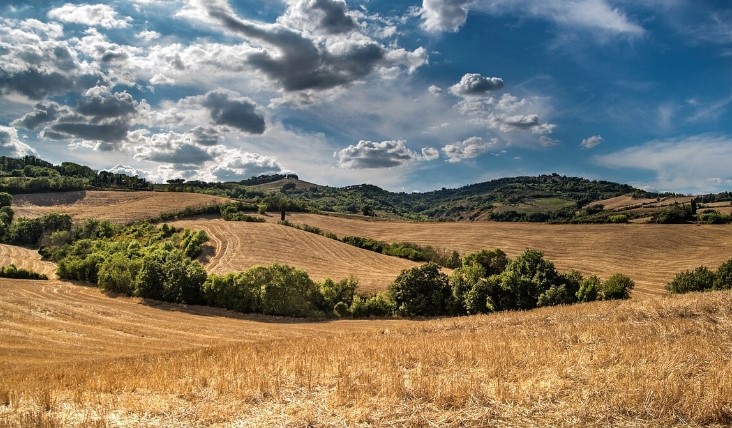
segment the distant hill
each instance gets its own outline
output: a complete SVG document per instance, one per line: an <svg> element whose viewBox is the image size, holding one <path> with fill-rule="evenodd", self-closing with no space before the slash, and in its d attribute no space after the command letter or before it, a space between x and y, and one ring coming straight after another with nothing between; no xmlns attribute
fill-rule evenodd
<svg viewBox="0 0 732 428"><path fill-rule="evenodd" d="M463 221L477 220L584 223L622 222L655 218L664 210L670 211L664 218L679 222L688 222L696 214L689 211L692 197L679 198L680 195L651 193L628 185L606 181L564 176L557 174L503 178L451 189L444 188L424 193L391 192L370 184L336 187L324 186L302 180L293 173L256 176L236 182L208 182L173 179L163 184L153 184L140 177L95 170L69 161L56 165L31 156L20 158L0 157L0 191L14 194L84 190L150 190L166 192L192 192L237 199L264 206L270 211L313 211L416 220ZM729 193L696 197L695 202L709 204L730 200Z"/></svg>

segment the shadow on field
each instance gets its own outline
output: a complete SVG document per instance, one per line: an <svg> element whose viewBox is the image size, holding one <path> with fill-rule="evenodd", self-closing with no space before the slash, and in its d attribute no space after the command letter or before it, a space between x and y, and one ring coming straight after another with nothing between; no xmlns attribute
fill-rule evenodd
<svg viewBox="0 0 732 428"><path fill-rule="evenodd" d="M49 193L21 194L14 196L14 205L23 205L28 204L40 206L71 205L81 200L85 199L87 195L87 191L69 191L71 192Z"/></svg>
<svg viewBox="0 0 732 428"><path fill-rule="evenodd" d="M224 317L234 319L264 323L287 324L299 324L312 323L316 322L321 323L333 321L325 318L321 319L315 318L298 318L257 314L246 314L227 309L198 305L188 305L165 302L151 299L141 298L140 303L146 306L157 309L173 312L184 313L197 316L214 317ZM124 296L114 293L104 293L111 297Z"/></svg>

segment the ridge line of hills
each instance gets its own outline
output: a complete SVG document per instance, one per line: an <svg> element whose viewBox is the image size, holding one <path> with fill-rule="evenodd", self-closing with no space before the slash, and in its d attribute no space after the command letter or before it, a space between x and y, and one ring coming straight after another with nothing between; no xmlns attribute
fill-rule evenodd
<svg viewBox="0 0 732 428"><path fill-rule="evenodd" d="M626 184L552 174L501 178L451 189L444 188L426 192L392 192L371 184L363 184L340 187L324 186L301 180L294 174L261 175L237 182L209 182L172 179L163 184L150 182L141 177L96 170L70 161L55 165L32 156L13 158L2 156L0 160L0 191L12 194L102 189L113 190L138 190L201 193L238 199L266 206L271 210L330 212L396 219L467 221L484 220L507 221L556 222L566 223L623 222L649 218L672 205L691 204L692 198L670 193L649 192ZM719 194L698 196L693 200L708 203L732 200L732 194L725 192ZM622 197L623 201L607 201Z"/></svg>

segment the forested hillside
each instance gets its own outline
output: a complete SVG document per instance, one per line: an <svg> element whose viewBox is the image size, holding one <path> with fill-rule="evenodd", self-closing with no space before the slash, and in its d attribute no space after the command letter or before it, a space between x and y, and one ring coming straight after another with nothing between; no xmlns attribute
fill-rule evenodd
<svg viewBox="0 0 732 428"><path fill-rule="evenodd" d="M661 211L662 203L652 207L639 202L635 208L605 210L602 201L624 195L632 201L655 201L675 195L650 193L628 185L599 180L561 176L557 174L523 177L503 178L452 189L445 188L427 192L391 192L370 184L353 185L339 188L320 185L301 180L294 174L261 175L236 182L217 182L189 181L180 178L154 184L141 177L94 170L86 166L70 162L55 165L31 156L20 158L0 157L0 190L11 194L98 189L150 190L165 192L192 192L240 199L267 211L328 212L378 217L418 220L449 220L454 221L477 220L579 223L598 222L625 222L634 218L653 216ZM676 208L660 217L660 222L666 222L669 217L674 221L689 221L697 214L689 206ZM706 195L703 201L719 199L712 195ZM688 216L681 213L684 209L689 212Z"/></svg>

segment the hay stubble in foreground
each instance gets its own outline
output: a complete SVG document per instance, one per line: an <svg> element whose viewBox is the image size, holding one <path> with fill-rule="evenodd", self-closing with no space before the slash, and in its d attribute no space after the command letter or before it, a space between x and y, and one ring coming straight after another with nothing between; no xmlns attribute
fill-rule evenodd
<svg viewBox="0 0 732 428"><path fill-rule="evenodd" d="M76 425L143 426L152 424L186 426L430 426L529 426L533 425L614 426L661 426L690 424L732 424L732 293L719 292L620 302L606 302L491 315L424 321L343 321L328 323L293 323L271 318L250 319L226 318L226 312L170 306L163 310L142 305L133 299L109 299L93 290L57 283L12 284L1 282L4 332L14 323L29 324L33 311L43 311L48 320L32 326L36 347L16 348L15 355L5 355L0 370L0 424L16 426L19 421ZM113 335L118 327L127 334L136 329L149 340L146 354L134 345L143 339L130 334ZM55 348L69 351L63 358L40 363ZM46 303L16 296L39 292ZM104 318L102 314L110 309L129 316ZM60 340L73 333L83 336L76 342ZM150 353L156 343L160 352ZM78 324L63 319L79 319Z"/></svg>

